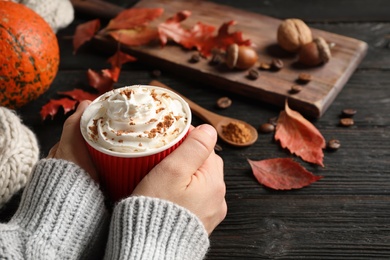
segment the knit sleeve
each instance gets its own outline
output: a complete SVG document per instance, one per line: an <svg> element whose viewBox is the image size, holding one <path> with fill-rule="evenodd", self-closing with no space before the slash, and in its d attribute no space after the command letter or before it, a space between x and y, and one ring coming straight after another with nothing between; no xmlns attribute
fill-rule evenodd
<svg viewBox="0 0 390 260"><path fill-rule="evenodd" d="M18 210L8 224L0 224L0 258L5 257L9 259L78 259L89 254L94 250L93 245L99 241L105 242L104 226L108 226L108 216L104 204L104 198L96 183L81 168L74 164L63 160L51 159L42 159L36 166L22 196Z"/></svg>
<svg viewBox="0 0 390 260"><path fill-rule="evenodd" d="M194 260L199 259L203 259L209 247L209 242L208 235L203 225L197 217L186 209L170 202L154 198L138 196L133 196L123 200L116 205L112 217L106 251L105 259L176 259L184 260L189 259Z"/></svg>

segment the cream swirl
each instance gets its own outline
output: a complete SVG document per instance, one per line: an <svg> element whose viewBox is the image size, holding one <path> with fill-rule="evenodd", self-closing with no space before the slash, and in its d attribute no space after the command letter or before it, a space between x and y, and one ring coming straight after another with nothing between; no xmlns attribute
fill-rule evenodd
<svg viewBox="0 0 390 260"><path fill-rule="evenodd" d="M159 148L169 143L177 137L186 127L188 118L187 114L183 108L182 102L175 98L171 93L159 88L147 86L132 86L110 91L100 97L90 105L87 109L92 111L86 114L87 119L86 126L88 139L103 148L115 152L126 153L143 152Z"/></svg>

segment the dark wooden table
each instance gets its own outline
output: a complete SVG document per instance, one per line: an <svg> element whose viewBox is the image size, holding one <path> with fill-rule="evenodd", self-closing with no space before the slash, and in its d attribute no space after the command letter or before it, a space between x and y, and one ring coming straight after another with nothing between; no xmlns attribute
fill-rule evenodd
<svg viewBox="0 0 390 260"><path fill-rule="evenodd" d="M324 168L302 163L313 174L325 176L321 180L303 189L287 191L275 191L258 184L246 159L257 160L273 158L293 157L274 142L271 134L262 134L253 146L238 149L219 142L223 150L219 153L225 162L225 177L227 189L228 216L211 236L211 248L206 259L390 259L390 0L328 1L317 0L307 1L257 0L224 1L220 0L215 2L281 19L295 17L303 19L312 27L366 41L369 47L367 55L328 110L321 118L312 121L326 139L337 138L341 143L341 148L334 152L325 151ZM66 115L58 115L52 120L41 121L38 110L51 98L57 98L57 91L70 90L76 87L83 88L87 86L86 71L90 68L98 70L108 67L107 56L93 49L85 50L76 55L72 55L72 44L68 36L73 35L75 26L92 18L79 14L72 25L58 33L61 51L61 61L60 70L50 90L34 102L19 110L24 122L33 129L38 136L43 158L59 139ZM138 62L124 65L117 86L136 84L147 84L154 78L152 71L158 68L162 73L160 80L209 110L246 121L257 127L272 117L278 116L280 108L219 90L203 82L198 82L189 75L183 77L157 67ZM355 123L352 127L339 127L340 112L345 108L356 108ZM232 107L219 111L214 104L220 96L229 96L233 101ZM128 8L132 3L117 0L112 2ZM194 125L202 124L201 120L195 117L193 121ZM10 205L1 211L5 219L5 212L14 206Z"/></svg>

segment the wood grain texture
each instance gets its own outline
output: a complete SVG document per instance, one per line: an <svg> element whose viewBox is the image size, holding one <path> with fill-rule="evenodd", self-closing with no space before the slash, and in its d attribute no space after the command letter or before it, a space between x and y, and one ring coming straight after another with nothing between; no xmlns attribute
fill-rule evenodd
<svg viewBox="0 0 390 260"><path fill-rule="evenodd" d="M207 260L266 259L390 259L390 72L390 50L387 46L389 41L390 23L381 16L390 2L386 0L324 1L318 0L309 1L298 0L294 1L242 0L237 1L214 1L218 3L225 3L245 11L274 16L278 18L298 17L303 14L313 28L358 39L368 43L367 55L321 118L311 120L327 140L334 138L341 140L341 148L334 152L325 151L324 168L304 163L274 142L272 134L260 134L257 142L252 146L242 149L233 148L219 141L222 151L218 153L224 160L225 181L227 186L228 215L210 236L211 245ZM179 77L168 69L160 68L155 64L137 62L124 65L116 87L134 84L146 84L155 78L151 72L158 67L163 73L158 79L213 112L247 121L256 127L279 114L281 108L221 89L216 88L209 83L201 83L185 77ZM87 85L86 72L88 68L99 69L108 68L107 55L89 46L76 55L72 55L72 46L67 36L72 35L76 25L88 20L85 16L78 16L72 25L58 34L61 51L60 71L50 90L38 99L17 111L24 121L37 135L41 148L41 157L45 157L50 148L59 140L63 123L67 116L59 115L53 120L40 121L39 108L51 98L59 98L57 92L77 88L89 89ZM314 174L325 176L321 180L303 189L287 191L276 191L268 189L257 183L246 159L257 160L283 157L292 157ZM355 126L342 128L338 123L343 108L355 108L359 112L354 116ZM17 207L18 196L0 211L0 219L5 222ZM220 96L229 96L233 101L232 106L225 110L217 109L215 103ZM352 2L366 12L357 12L346 6ZM192 124L197 125L204 123L195 116ZM125 6L127 1L112 1ZM325 12L318 13L319 8Z"/></svg>
<svg viewBox="0 0 390 260"><path fill-rule="evenodd" d="M186 1L178 0L167 2L163 0L143 0L136 4L136 7L164 7L164 15L156 23L161 22L182 10L191 10L191 15L182 25L187 26L194 26L198 21L218 27L224 22L232 20L237 22L233 30L242 31L245 39L250 39L254 45L255 50L259 54L260 62L270 63L273 58L280 58L285 64L283 69L277 72L267 71L260 71L260 77L256 80L247 79L247 71L229 70L225 64L218 66L210 66L210 58L204 59L197 63L188 62L193 52L189 50L185 51L177 45L168 45L163 48L155 45L128 48L123 46L124 50L149 63L162 68L171 70L182 76L190 77L202 83L208 83L217 88L226 89L231 92L283 107L287 97L291 107L305 115L313 117L320 117L334 100L365 55L367 48L367 44L359 40L312 28L314 38L319 36L335 44L330 62L325 65L312 68L304 67L297 63L296 56L286 53L277 45L276 32L281 21L274 18L205 1ZM306 85L301 92L294 94L290 93L291 86L296 84L297 75L302 72L307 72L313 75L313 80ZM115 48L116 44L104 38L99 37L95 39L108 47Z"/></svg>

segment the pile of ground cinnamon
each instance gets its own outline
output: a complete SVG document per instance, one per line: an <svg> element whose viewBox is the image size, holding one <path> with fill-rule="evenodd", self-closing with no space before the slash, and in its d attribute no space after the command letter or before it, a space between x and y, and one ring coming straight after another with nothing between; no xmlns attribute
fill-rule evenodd
<svg viewBox="0 0 390 260"><path fill-rule="evenodd" d="M233 121L226 125L222 126L222 132L225 137L229 140L236 143L244 143L250 140L251 140L251 133L249 129L247 128L245 124L238 122Z"/></svg>

